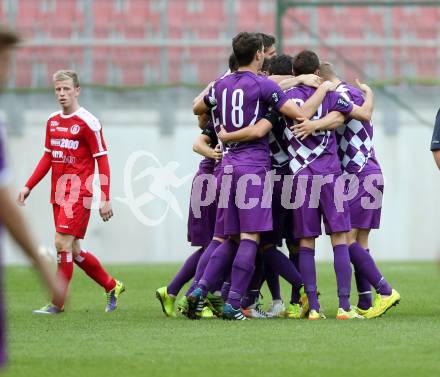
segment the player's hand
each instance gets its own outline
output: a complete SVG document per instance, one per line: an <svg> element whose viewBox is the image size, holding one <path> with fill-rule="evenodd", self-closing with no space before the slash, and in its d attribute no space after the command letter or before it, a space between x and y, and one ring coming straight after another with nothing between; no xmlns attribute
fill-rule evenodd
<svg viewBox="0 0 440 377"><path fill-rule="evenodd" d="M367 85L368 84L362 83L357 79L355 80L357 85L361 91L365 93L370 91L371 93L372 89Z"/></svg>
<svg viewBox="0 0 440 377"><path fill-rule="evenodd" d="M308 119L304 118L305 119L297 119L301 121L301 122L290 127L290 129L298 140L303 140L308 136L314 132L316 131L316 126L314 122Z"/></svg>
<svg viewBox="0 0 440 377"><path fill-rule="evenodd" d="M333 91L335 91L339 83L335 82L328 81L321 82L323 83L319 85L319 88L323 88L326 92Z"/></svg>
<svg viewBox="0 0 440 377"><path fill-rule="evenodd" d="M220 144L217 144L213 150L212 154L212 158L217 162L219 162L222 158L223 157L222 148Z"/></svg>
<svg viewBox="0 0 440 377"><path fill-rule="evenodd" d="M300 76L302 83L305 85L317 88L318 87L322 84L323 80L322 78L317 75L311 74L304 74Z"/></svg>
<svg viewBox="0 0 440 377"><path fill-rule="evenodd" d="M17 200L18 205L23 206L25 205L25 202L30 193L30 189L29 188L25 186L19 193Z"/></svg>
<svg viewBox="0 0 440 377"><path fill-rule="evenodd" d="M229 135L228 133L225 129L223 125L220 125L220 131L217 135L219 139L220 140L224 143L230 142L229 141Z"/></svg>
<svg viewBox="0 0 440 377"><path fill-rule="evenodd" d="M107 222L112 216L113 218L113 212L112 207L110 201L105 201L101 203L101 206L99 211L100 215L104 222Z"/></svg>

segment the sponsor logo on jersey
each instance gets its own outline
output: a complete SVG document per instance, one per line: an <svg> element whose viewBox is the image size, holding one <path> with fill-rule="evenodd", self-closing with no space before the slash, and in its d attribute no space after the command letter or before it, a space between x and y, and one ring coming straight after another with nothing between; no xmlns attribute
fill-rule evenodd
<svg viewBox="0 0 440 377"><path fill-rule="evenodd" d="M278 95L276 92L272 94L273 101L276 103L279 101Z"/></svg>
<svg viewBox="0 0 440 377"><path fill-rule="evenodd" d="M68 128L66 127L56 127L56 129L57 131L66 132L68 131Z"/></svg>
<svg viewBox="0 0 440 377"><path fill-rule="evenodd" d="M55 158L63 158L64 153L62 152L64 151L52 151L52 157Z"/></svg>
<svg viewBox="0 0 440 377"><path fill-rule="evenodd" d="M75 135L79 133L80 129L80 126L77 124L73 124L75 125L71 126L70 130L71 134Z"/></svg>
<svg viewBox="0 0 440 377"><path fill-rule="evenodd" d="M59 125L59 122L55 120L53 120L50 122L50 126L53 127L55 127Z"/></svg>
<svg viewBox="0 0 440 377"><path fill-rule="evenodd" d="M70 164L75 164L76 160L76 157L72 156L64 156L63 161L63 163Z"/></svg>
<svg viewBox="0 0 440 377"><path fill-rule="evenodd" d="M72 140L64 138L60 139L51 139L50 143L52 147L53 146L59 147L61 148L77 150L79 146L79 141L77 140Z"/></svg>
<svg viewBox="0 0 440 377"><path fill-rule="evenodd" d="M349 103L345 100L343 98L339 98L337 103L340 105L345 106L343 107L348 107L349 105Z"/></svg>

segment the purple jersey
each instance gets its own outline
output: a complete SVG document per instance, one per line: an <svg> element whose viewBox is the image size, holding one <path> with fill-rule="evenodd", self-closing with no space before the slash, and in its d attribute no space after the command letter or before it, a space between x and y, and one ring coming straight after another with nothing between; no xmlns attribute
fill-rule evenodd
<svg viewBox="0 0 440 377"><path fill-rule="evenodd" d="M284 93L277 84L265 77L257 75L249 71L238 71L221 79L216 81L208 96L215 98L217 104L212 110L212 116L215 127L223 124L227 132L233 132L243 127L252 126L262 118L267 112L270 106L278 111L288 99ZM270 167L268 136L262 138L251 142L233 143L224 146L223 165L248 166L259 166Z"/></svg>
<svg viewBox="0 0 440 377"><path fill-rule="evenodd" d="M213 125L212 121L208 121L208 122L202 132L202 134L208 136L210 140L210 147L214 148L218 144L218 140L217 135L214 129L214 125ZM217 162L213 159L205 157L206 158L203 158L199 165L199 169L202 170L213 170Z"/></svg>
<svg viewBox="0 0 440 377"><path fill-rule="evenodd" d="M376 171L380 170L380 166L376 158L372 141L373 135L373 126L372 122L363 121L363 122L354 119L348 118L343 126L338 128L336 134L338 146L338 152L342 167L345 172L354 174L363 171ZM362 91L344 82L338 86L336 90L345 99L361 107L364 102Z"/></svg>
<svg viewBox="0 0 440 377"><path fill-rule="evenodd" d="M286 119L287 126L285 132L290 144L288 148L289 156L290 160L289 165L294 176L300 172L306 175L321 175L341 173L341 168L336 145L336 137L334 131L321 131L315 132L301 141L295 137L288 127L292 126L295 123L290 119ZM345 99L338 92L328 92L312 120L316 120L322 118L332 111L338 111L344 114L349 114L353 108L353 104ZM301 85L286 91L286 95L297 103L300 107L312 96L316 89L305 85Z"/></svg>

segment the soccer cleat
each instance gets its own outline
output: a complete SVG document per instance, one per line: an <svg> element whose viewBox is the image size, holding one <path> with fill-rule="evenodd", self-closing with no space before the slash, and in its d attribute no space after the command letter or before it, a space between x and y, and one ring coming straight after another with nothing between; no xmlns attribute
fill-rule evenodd
<svg viewBox="0 0 440 377"><path fill-rule="evenodd" d="M282 300L274 300L270 305L268 310L266 313L269 318L284 317L286 309L284 304Z"/></svg>
<svg viewBox="0 0 440 377"><path fill-rule="evenodd" d="M182 296L177 302L177 309L181 314L186 316L188 311L188 303L187 298L186 296Z"/></svg>
<svg viewBox="0 0 440 377"><path fill-rule="evenodd" d="M193 292L187 297L188 305L188 309L187 314L188 318L193 319L200 319L201 312L203 311L204 306L205 298L201 289L197 288L193 290Z"/></svg>
<svg viewBox="0 0 440 377"><path fill-rule="evenodd" d="M203 318L214 318L215 316L210 307L206 306L205 306L200 314L200 317Z"/></svg>
<svg viewBox="0 0 440 377"><path fill-rule="evenodd" d="M388 296L377 294L375 296L372 309L365 317L369 319L379 317L387 311L393 306L397 305L400 301L401 298L399 293L396 290L392 289L392 293Z"/></svg>
<svg viewBox="0 0 440 377"><path fill-rule="evenodd" d="M304 286L302 286L300 290L300 305L301 307L300 318L306 318L309 312L309 304L307 294L305 293ZM319 291L317 293L319 298L320 293L319 292Z"/></svg>
<svg viewBox="0 0 440 377"><path fill-rule="evenodd" d="M211 293L208 293L206 301L206 303L211 310L214 315L218 317L222 316L223 311L224 301L222 297L218 295L215 295Z"/></svg>
<svg viewBox="0 0 440 377"><path fill-rule="evenodd" d="M107 300L107 304L105 310L105 312L112 312L116 310L119 297L125 290L125 285L120 281L116 280L116 286L110 291L105 293Z"/></svg>
<svg viewBox="0 0 440 377"><path fill-rule="evenodd" d="M350 311L346 311L342 308L338 308L338 311L336 317L337 320L343 320L360 319L364 319L364 317L362 315L358 314L354 307L352 307L351 306Z"/></svg>
<svg viewBox="0 0 440 377"><path fill-rule="evenodd" d="M168 295L166 286L162 287L161 287L156 290L156 297L159 301L161 305L163 313L168 317L176 317L176 314L174 309L174 305L176 298L172 296Z"/></svg>
<svg viewBox="0 0 440 377"><path fill-rule="evenodd" d="M234 309L231 305L226 303L225 305L224 305L222 318L226 320L248 320L245 315L244 315L240 309Z"/></svg>
<svg viewBox="0 0 440 377"><path fill-rule="evenodd" d="M367 317L373 309L373 307L371 307L365 310L366 309L362 309L358 307L354 307L354 310L360 315L367 318Z"/></svg>
<svg viewBox="0 0 440 377"><path fill-rule="evenodd" d="M261 305L257 300L257 302L250 306L244 309L242 309L242 313L248 318L262 319L266 319L269 318L268 314L261 309Z"/></svg>
<svg viewBox="0 0 440 377"><path fill-rule="evenodd" d="M53 314L59 314L65 311L63 310L65 309L61 309L56 306L52 304L49 304L37 310L33 310L33 314L44 314L48 315Z"/></svg>
<svg viewBox="0 0 440 377"><path fill-rule="evenodd" d="M317 312L317 311L313 309L309 312L308 316L308 320L317 320L326 319L326 316L321 312Z"/></svg>
<svg viewBox="0 0 440 377"><path fill-rule="evenodd" d="M286 318L297 319L303 318L305 316L301 316L303 312L303 307L299 304L289 304L289 305L286 311L285 312L285 316Z"/></svg>

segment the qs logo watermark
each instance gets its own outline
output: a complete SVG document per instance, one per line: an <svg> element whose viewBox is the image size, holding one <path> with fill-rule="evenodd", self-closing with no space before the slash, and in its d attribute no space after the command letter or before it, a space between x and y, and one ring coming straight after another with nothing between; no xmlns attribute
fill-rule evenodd
<svg viewBox="0 0 440 377"><path fill-rule="evenodd" d="M170 161L166 165L162 165L158 158L148 151L142 150L134 152L128 157L124 170L124 191L125 197L116 197L115 199L122 203L126 204L138 221L147 226L156 226L163 222L170 209L181 219L183 219L182 211L178 201L172 190L181 187L193 176L190 174L180 178L177 175L177 171L180 165L177 161ZM136 196L134 185L139 185L139 183L145 184L145 190ZM160 211L150 209L158 200L162 203ZM136 174L135 172L139 170L139 165L145 168Z"/></svg>

